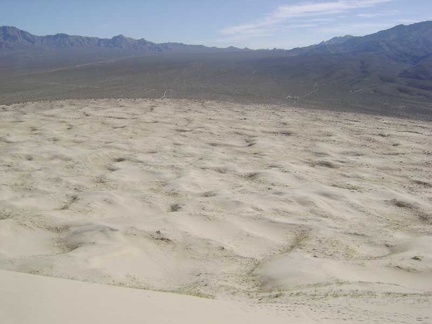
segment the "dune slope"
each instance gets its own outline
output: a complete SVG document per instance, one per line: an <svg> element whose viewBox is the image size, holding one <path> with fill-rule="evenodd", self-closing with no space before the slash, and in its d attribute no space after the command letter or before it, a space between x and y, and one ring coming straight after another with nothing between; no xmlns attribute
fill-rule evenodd
<svg viewBox="0 0 432 324"><path fill-rule="evenodd" d="M409 323L431 321L432 281L432 204L431 123L417 121L280 107L179 100L118 100L108 99L26 103L0 107L0 269L10 271L133 288L164 291L249 303L282 317L321 323L366 321L370 323Z"/></svg>

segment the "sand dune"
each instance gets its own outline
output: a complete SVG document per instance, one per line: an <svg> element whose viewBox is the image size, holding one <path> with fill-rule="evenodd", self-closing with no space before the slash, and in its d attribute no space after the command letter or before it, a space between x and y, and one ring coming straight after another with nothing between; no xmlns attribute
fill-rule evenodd
<svg viewBox="0 0 432 324"><path fill-rule="evenodd" d="M121 323L136 324L145 322L158 323L188 323L192 324L229 322L236 323L286 323L281 317L272 316L258 309L239 302L227 302L180 295L86 283L17 273L0 271L0 283L2 287L0 294L3 307L0 307L0 317L8 323L28 323L43 324L48 323ZM300 323L310 323L300 319ZM23 305L27 306L23 312Z"/></svg>
<svg viewBox="0 0 432 324"><path fill-rule="evenodd" d="M107 99L26 103L0 107L0 270L0 280L18 282L32 280L44 285L46 278L18 275L10 279L16 272L125 287L181 293L187 304L191 295L215 298L215 309L229 301L252 307L259 314L294 322L317 323L361 322L376 323L408 323L432 321L430 306L432 299L432 178L431 149L432 127L430 123L391 118L267 106L174 100L111 100ZM46 285L59 285L71 293L82 288L69 281L50 278ZM82 289L110 294L116 294L120 288L83 284ZM135 299L148 292L129 292L125 298ZM155 296L167 299L167 307L173 303L169 294Z"/></svg>

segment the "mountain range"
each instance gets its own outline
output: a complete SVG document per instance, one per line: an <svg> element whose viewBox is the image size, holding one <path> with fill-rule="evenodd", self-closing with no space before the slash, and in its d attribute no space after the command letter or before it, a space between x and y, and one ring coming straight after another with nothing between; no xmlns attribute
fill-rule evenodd
<svg viewBox="0 0 432 324"><path fill-rule="evenodd" d="M136 50L136 51L157 53L174 51L177 52L215 52L232 51L241 50L233 47L224 49L213 47L208 47L201 45L188 45L181 43L176 43L172 42L159 44L143 39L138 40L120 35L115 36L109 39L105 38L90 37L69 35L61 33L53 35L43 36L37 36L30 33L11 26L2 26L0 29L0 50L21 50L75 48L89 49L94 48L105 49Z"/></svg>
<svg viewBox="0 0 432 324"><path fill-rule="evenodd" d="M349 35L333 38L320 44L292 50L287 52L291 54L322 54L385 53L397 60L413 62L432 53L432 21L427 21L406 26L399 25L387 30L361 37L356 37ZM145 52L204 52L241 51L242 49L233 47L225 48L208 47L201 45L190 45L172 42L159 44L143 39L138 40L121 35L115 36L109 39L103 38L67 35L62 33L48 36L37 36L12 26L1 26L0 31L0 50L18 50L72 48L92 48L115 49L133 50Z"/></svg>
<svg viewBox="0 0 432 324"><path fill-rule="evenodd" d="M432 20L409 25L401 25L369 35L358 37L348 35L331 39L311 46L289 50L253 50L230 47L225 49L177 43L154 43L143 39L135 40L121 35L108 39L60 34L49 36L37 36L13 27L0 27L0 104L31 100L106 97L165 97L287 104L298 106L418 118L432 120Z"/></svg>
<svg viewBox="0 0 432 324"><path fill-rule="evenodd" d="M406 26L404 25L399 25L387 30L382 31L361 37L354 37L349 35L342 37L336 37L326 42L323 42L317 45L295 50L297 53L320 54L337 54L382 53L397 61L412 63L429 55L432 53L432 21L427 21Z"/></svg>

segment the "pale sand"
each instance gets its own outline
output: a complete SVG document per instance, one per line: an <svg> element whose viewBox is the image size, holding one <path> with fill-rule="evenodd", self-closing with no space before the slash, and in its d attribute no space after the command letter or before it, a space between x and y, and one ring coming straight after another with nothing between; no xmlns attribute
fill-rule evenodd
<svg viewBox="0 0 432 324"><path fill-rule="evenodd" d="M165 100L84 100L17 104L0 108L0 270L0 292L0 318L6 318L6 323L94 323L123 318L129 323L145 320L154 323L198 323L209 317L208 323L422 323L432 323L432 124L400 119L288 108L220 103ZM110 286L20 274L16 272L105 284ZM181 294L158 293L147 290L170 291ZM204 299L186 295L215 298Z"/></svg>

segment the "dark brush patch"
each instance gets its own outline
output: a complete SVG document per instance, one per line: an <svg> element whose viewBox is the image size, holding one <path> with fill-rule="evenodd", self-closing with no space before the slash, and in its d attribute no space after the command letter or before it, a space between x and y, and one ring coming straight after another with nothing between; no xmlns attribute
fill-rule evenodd
<svg viewBox="0 0 432 324"><path fill-rule="evenodd" d="M172 204L169 209L170 212L177 212L181 210L182 208L183 207L179 204L175 203L176 204Z"/></svg>
<svg viewBox="0 0 432 324"><path fill-rule="evenodd" d="M315 162L314 161L313 166L318 166L327 168L336 169L339 167L339 166L332 162L328 161L317 161L319 162Z"/></svg>
<svg viewBox="0 0 432 324"><path fill-rule="evenodd" d="M113 161L117 163L123 162L127 160L127 158L123 157L116 157L118 158L114 158Z"/></svg>
<svg viewBox="0 0 432 324"><path fill-rule="evenodd" d="M432 188L432 184L428 182L421 180L412 180L412 181L414 184L428 188Z"/></svg>
<svg viewBox="0 0 432 324"><path fill-rule="evenodd" d="M72 205L73 204L79 199L78 195L74 194L72 195L71 195L68 202L61 208L59 209L62 210L66 210L70 209L70 208Z"/></svg>

